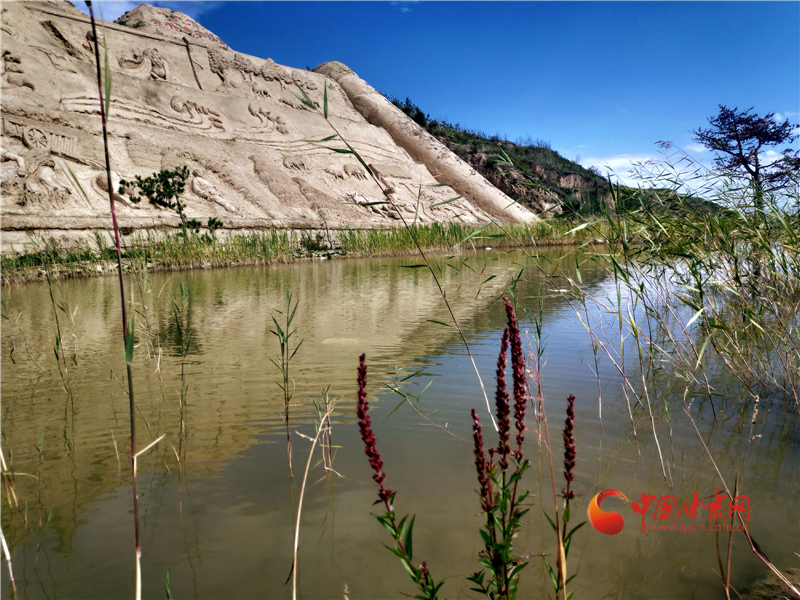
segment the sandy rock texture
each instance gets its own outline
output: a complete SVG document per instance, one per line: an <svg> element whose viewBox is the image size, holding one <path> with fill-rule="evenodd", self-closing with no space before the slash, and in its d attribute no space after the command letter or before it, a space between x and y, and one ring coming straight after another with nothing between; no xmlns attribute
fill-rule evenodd
<svg viewBox="0 0 800 600"><path fill-rule="evenodd" d="M386 227L416 214L419 222L483 223L490 219L521 222L538 218L516 204L398 110L342 63L326 63L312 72L278 65L273 60L239 54L184 13L142 5L98 29L102 56L107 46L112 80L112 94L108 119L112 182L151 174L161 169L188 166L190 175L182 198L188 218L204 222L215 216L228 230L255 227L305 228ZM2 2L1 112L0 215L3 253L22 248L29 238L41 235L74 239L111 226L91 28L89 18L66 1L38 2ZM177 227L180 223L174 211L157 208L144 201L136 205L116 188L115 199L121 227ZM322 114L302 106L298 85L319 108L327 88L329 119L376 174L377 183L353 155L335 153L323 146L342 146L340 142L312 143L334 134ZM373 204L386 201L381 188L387 190L394 204Z"/></svg>

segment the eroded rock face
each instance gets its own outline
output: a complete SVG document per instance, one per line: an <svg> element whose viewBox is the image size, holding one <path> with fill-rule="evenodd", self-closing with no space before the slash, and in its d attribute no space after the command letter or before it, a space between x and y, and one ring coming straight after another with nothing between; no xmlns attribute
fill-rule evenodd
<svg viewBox="0 0 800 600"><path fill-rule="evenodd" d="M183 199L188 217L203 221L216 216L226 228L269 227L373 227L397 223L422 198L418 220L477 223L489 220L526 221L537 217L518 206L502 211L512 201L392 106L344 65L330 63L314 72L282 66L273 61L233 52L222 40L180 12L143 5L98 32L107 47L113 83L108 122L111 165L115 180L151 175L160 169L187 165L190 173ZM2 3L2 201L3 252L19 247L31 233L62 234L108 226L109 200L104 186L105 169L94 58L95 46L88 17L67 2L21 2ZM320 140L334 134L321 113L308 110L298 98L298 85L319 108L327 88L329 119L372 168L380 186L351 155L337 154L307 140ZM125 227L179 226L176 214L144 203L132 204L124 195L116 194L119 220ZM396 205L372 205L363 198L384 201L383 187ZM457 195L463 197L452 203L434 206Z"/></svg>

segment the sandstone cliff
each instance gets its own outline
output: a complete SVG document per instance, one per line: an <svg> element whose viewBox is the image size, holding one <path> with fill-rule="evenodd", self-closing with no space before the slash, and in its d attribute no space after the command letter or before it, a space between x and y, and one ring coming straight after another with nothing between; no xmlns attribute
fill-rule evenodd
<svg viewBox="0 0 800 600"><path fill-rule="evenodd" d="M490 219L523 222L537 217L522 207L505 208L513 202L391 104L375 102L373 89L342 65L309 71L278 65L273 60L235 53L218 37L182 13L144 5L99 28L101 57L107 47L113 87L108 120L113 182L184 165L191 171L183 198L188 219L220 219L225 229L240 230L252 228L384 227L398 224L402 215L424 222L452 220L476 224ZM2 162L0 166L2 250L21 249L32 235L73 239L110 226L94 55L95 48L88 17L66 2L20 2L2 4ZM335 153L313 142L333 134L321 111L309 111L298 98L300 86L319 108L327 88L329 119L376 173L382 186L390 191L396 209L383 203L382 191L352 155ZM120 224L128 229L179 226L176 213L115 195Z"/></svg>

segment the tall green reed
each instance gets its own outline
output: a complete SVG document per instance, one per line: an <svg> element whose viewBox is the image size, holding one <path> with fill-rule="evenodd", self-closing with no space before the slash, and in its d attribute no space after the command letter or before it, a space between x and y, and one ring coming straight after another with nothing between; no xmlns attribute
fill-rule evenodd
<svg viewBox="0 0 800 600"><path fill-rule="evenodd" d="M279 355L277 359L269 358L272 363L281 372L281 381L277 385L282 390L284 398L284 419L286 428L287 444L287 460L289 468L290 477L293 477L290 426L290 403L293 395L295 384L290 375L290 368L291 362L304 341L302 340L292 347L292 339L298 330L293 325L299 301L295 301L293 306L293 295L286 286L283 309L275 311L281 318L281 323L273 314L272 319L275 328L269 331L279 339Z"/></svg>

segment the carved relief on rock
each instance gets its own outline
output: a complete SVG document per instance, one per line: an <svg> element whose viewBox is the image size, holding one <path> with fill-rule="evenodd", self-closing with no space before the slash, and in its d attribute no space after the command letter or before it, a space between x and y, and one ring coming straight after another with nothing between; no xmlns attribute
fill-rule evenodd
<svg viewBox="0 0 800 600"><path fill-rule="evenodd" d="M135 9L124 14L116 23L133 28L149 25L155 28L160 33L178 37L187 36L200 40L215 42L225 47L224 42L217 36L183 13L173 10L141 5Z"/></svg>
<svg viewBox="0 0 800 600"><path fill-rule="evenodd" d="M197 168L192 171L193 176L191 188L194 193L202 198L215 203L221 206L230 212L237 212L237 209L231 204L224 200L218 188L212 183L205 178L205 173L201 168Z"/></svg>
<svg viewBox="0 0 800 600"><path fill-rule="evenodd" d="M56 52L51 49L39 46L31 45L31 48L35 49L46 55L55 69L59 72L77 73L77 71L65 56Z"/></svg>
<svg viewBox="0 0 800 600"><path fill-rule="evenodd" d="M0 77L5 86L20 88L28 88L30 92L34 92L36 88L34 84L24 75L25 71L22 67L20 58L16 56L6 49L2 54L2 61L0 61Z"/></svg>
<svg viewBox="0 0 800 600"><path fill-rule="evenodd" d="M69 39L53 21L50 20L41 22L42 27L46 30L57 44L72 57L81 60L86 60L87 57L82 50L75 46Z"/></svg>
<svg viewBox="0 0 800 600"><path fill-rule="evenodd" d="M328 174L336 179L340 179L345 180L346 175L343 171L336 169L332 167L328 167L323 170Z"/></svg>
<svg viewBox="0 0 800 600"><path fill-rule="evenodd" d="M6 14L8 10L7 8L3 8L0 12L0 30L7 36L14 38L20 37L15 28L10 25L6 20Z"/></svg>
<svg viewBox="0 0 800 600"><path fill-rule="evenodd" d="M0 151L0 158L3 162L0 166L0 182L3 186L7 186L11 184L18 178L24 178L27 173L25 161L23 157L5 148Z"/></svg>
<svg viewBox="0 0 800 600"><path fill-rule="evenodd" d="M152 143L137 132L133 131L126 135L126 141L125 143L128 155L135 166L154 172L160 168L161 158L161 148Z"/></svg>
<svg viewBox="0 0 800 600"><path fill-rule="evenodd" d="M306 198L300 192L298 188L286 174L262 156L251 154L250 159L253 163L255 173L259 181L267 187L269 191L281 204L282 209L294 217L301 217L308 206Z"/></svg>
<svg viewBox="0 0 800 600"><path fill-rule="evenodd" d="M345 164L343 168L344 173L348 176L353 177L357 179L363 180L367 179L366 173L362 167L354 164Z"/></svg>
<svg viewBox="0 0 800 600"><path fill-rule="evenodd" d="M238 88L243 85L252 89L253 76L258 75L260 70L248 59L242 55L213 47L207 48L210 70L214 73L221 79L222 87L227 87Z"/></svg>
<svg viewBox="0 0 800 600"><path fill-rule="evenodd" d="M170 107L177 113L188 115L192 124L199 124L206 121L214 127L221 130L225 129L221 113L211 108L196 103L181 96L177 95L171 98L170 103Z"/></svg>
<svg viewBox="0 0 800 600"><path fill-rule="evenodd" d="M399 213L393 209L391 205L385 199L379 200L369 196L361 194L353 194L350 197L355 204L360 206L371 213L384 218L389 218L395 220L400 220L401 218Z"/></svg>
<svg viewBox="0 0 800 600"><path fill-rule="evenodd" d="M264 80L269 81L276 81L282 84L291 85L294 83L294 79L288 71L288 70L274 62L271 58L267 58L259 70L259 73Z"/></svg>
<svg viewBox="0 0 800 600"><path fill-rule="evenodd" d="M157 48L147 48L141 54L133 53L131 57L126 57L121 55L117 58L119 65L126 74L144 78L148 78L157 81L172 81L169 65L160 54Z"/></svg>
<svg viewBox="0 0 800 600"><path fill-rule="evenodd" d="M288 169L303 170L309 170L302 158L298 156L286 156L282 162L283 166Z"/></svg>
<svg viewBox="0 0 800 600"><path fill-rule="evenodd" d="M3 133L17 138L23 141L26 147L33 151L59 154L71 158L80 159L80 154L77 135L71 135L68 128L39 122L22 117L10 116L3 116Z"/></svg>
<svg viewBox="0 0 800 600"><path fill-rule="evenodd" d="M136 209L141 209L145 207L131 202L128 197L117 192L120 188L120 184L121 178L115 171L111 171L111 175L112 187L114 191L113 195L115 203L119 203L129 208ZM94 191L106 202L108 202L108 176L106 172L102 172L93 177L91 185Z"/></svg>
<svg viewBox="0 0 800 600"><path fill-rule="evenodd" d="M69 182L50 154L44 151L24 151L11 145L11 149L4 147L2 154L2 163L0 167L4 194L12 195L19 206L35 210L50 210L62 208L70 199L72 192Z"/></svg>
<svg viewBox="0 0 800 600"><path fill-rule="evenodd" d="M283 134L289 134L289 129L286 122L282 116L273 110L269 110L263 105L257 102L251 102L248 106L248 112L258 120L258 125L254 128L243 130L242 133L250 132L269 133L276 130Z"/></svg>

